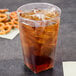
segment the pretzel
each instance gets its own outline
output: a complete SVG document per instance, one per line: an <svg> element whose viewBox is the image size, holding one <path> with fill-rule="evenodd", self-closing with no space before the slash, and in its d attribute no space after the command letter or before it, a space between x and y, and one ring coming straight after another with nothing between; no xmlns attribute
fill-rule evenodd
<svg viewBox="0 0 76 76"><path fill-rule="evenodd" d="M12 12L9 14L10 18L16 18L17 16L17 12L15 11L13 12Z"/></svg>
<svg viewBox="0 0 76 76"><path fill-rule="evenodd" d="M11 31L11 27L7 25L6 26L2 26L0 29L0 35L2 35L6 34Z"/></svg>
<svg viewBox="0 0 76 76"><path fill-rule="evenodd" d="M8 9L0 9L0 13L4 13L8 11Z"/></svg>
<svg viewBox="0 0 76 76"><path fill-rule="evenodd" d="M4 27L4 23L0 23L0 29L3 25Z"/></svg>
<svg viewBox="0 0 76 76"><path fill-rule="evenodd" d="M7 15L5 14L1 14L0 12L0 22L7 20Z"/></svg>
<svg viewBox="0 0 76 76"><path fill-rule="evenodd" d="M15 28L19 28L18 22L18 18L16 18L12 20L13 23Z"/></svg>
<svg viewBox="0 0 76 76"><path fill-rule="evenodd" d="M11 28L12 30L14 28L14 24L11 20L11 22L7 22L6 25L9 25Z"/></svg>

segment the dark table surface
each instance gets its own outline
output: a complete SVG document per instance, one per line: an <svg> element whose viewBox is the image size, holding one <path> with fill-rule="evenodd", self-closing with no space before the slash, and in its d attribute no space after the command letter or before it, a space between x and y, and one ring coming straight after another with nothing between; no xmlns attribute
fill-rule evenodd
<svg viewBox="0 0 76 76"><path fill-rule="evenodd" d="M27 3L32 2L46 2L55 4L61 8L62 10L62 12L61 21L59 34L57 46L55 60L55 65L54 69L52 69L42 72L38 74L37 75L38 76L63 76L63 72L62 63L64 61L76 61L76 0L0 0L0 8L9 8L11 12L12 11L16 10L19 6L20 6ZM17 35L13 40L9 40L0 38L0 76L36 76L34 73L33 75L33 71L32 73L28 68L24 66L23 61L22 51L20 41L19 35Z"/></svg>

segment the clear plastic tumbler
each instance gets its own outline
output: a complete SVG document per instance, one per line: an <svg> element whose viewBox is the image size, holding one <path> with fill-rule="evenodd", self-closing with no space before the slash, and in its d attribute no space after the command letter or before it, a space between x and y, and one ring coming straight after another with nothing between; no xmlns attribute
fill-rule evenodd
<svg viewBox="0 0 76 76"><path fill-rule="evenodd" d="M28 3L30 4L26 4L18 8L17 13L18 11L19 24L20 36L22 47L24 59L24 64L35 73L38 73L42 71L47 70L54 67L55 52L57 40L59 27L60 19L61 12L60 8L55 5L47 3Z"/></svg>

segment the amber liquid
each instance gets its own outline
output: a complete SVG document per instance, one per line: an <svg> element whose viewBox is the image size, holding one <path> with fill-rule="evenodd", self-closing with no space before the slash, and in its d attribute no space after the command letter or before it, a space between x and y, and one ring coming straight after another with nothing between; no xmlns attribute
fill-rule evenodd
<svg viewBox="0 0 76 76"><path fill-rule="evenodd" d="M39 22L37 20L42 20L40 19L39 18L35 16L36 17L28 16L30 15L25 13L21 15L23 16L22 17L26 18L30 19L29 18L34 20L36 19L36 23L33 22L29 20L28 21L26 20L23 21L22 19L19 24L20 26L19 25L20 31L20 35L22 46L24 58L24 64L29 68L35 73L36 73L49 69L54 67L54 57L56 45L58 33L59 22L58 19L56 20L51 21L51 20L44 22L43 20ZM51 16L53 15L50 15L48 13L49 18ZM34 14L32 11L31 15ZM41 12L39 11L38 11L36 12ZM47 20L48 18L48 17L46 18ZM51 23L52 22L54 23Z"/></svg>
<svg viewBox="0 0 76 76"><path fill-rule="evenodd" d="M22 23L20 23L20 34L22 46L24 58L24 62L30 69L36 73L38 73L38 72L52 68L53 68L54 64L54 56L57 39L58 29L58 24L50 25L51 26L39 27L33 27L26 25Z"/></svg>

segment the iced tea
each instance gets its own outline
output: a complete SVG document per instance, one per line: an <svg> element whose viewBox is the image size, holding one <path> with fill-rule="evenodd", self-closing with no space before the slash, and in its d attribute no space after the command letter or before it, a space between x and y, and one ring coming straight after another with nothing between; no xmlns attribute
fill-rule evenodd
<svg viewBox="0 0 76 76"><path fill-rule="evenodd" d="M24 59L24 64L35 73L38 73L42 71L47 70L54 67L55 52L57 40L59 25L61 12L60 8L55 5L47 3L28 3L30 4L26 4L18 8L17 13L18 11L19 23L20 36L22 47Z"/></svg>
<svg viewBox="0 0 76 76"><path fill-rule="evenodd" d="M24 62L26 66L27 64L28 69L29 68L36 73L41 72L41 71L49 69L54 67L54 55L56 46L58 33L59 24L60 20L59 22L59 17L56 16L59 16L58 12L56 10L52 11L49 10L51 9L42 9L44 10L36 9L32 9L32 10L27 12L21 13L20 14L21 17L25 19L23 21L22 18L19 22L20 26L20 34L22 46L24 58Z"/></svg>

